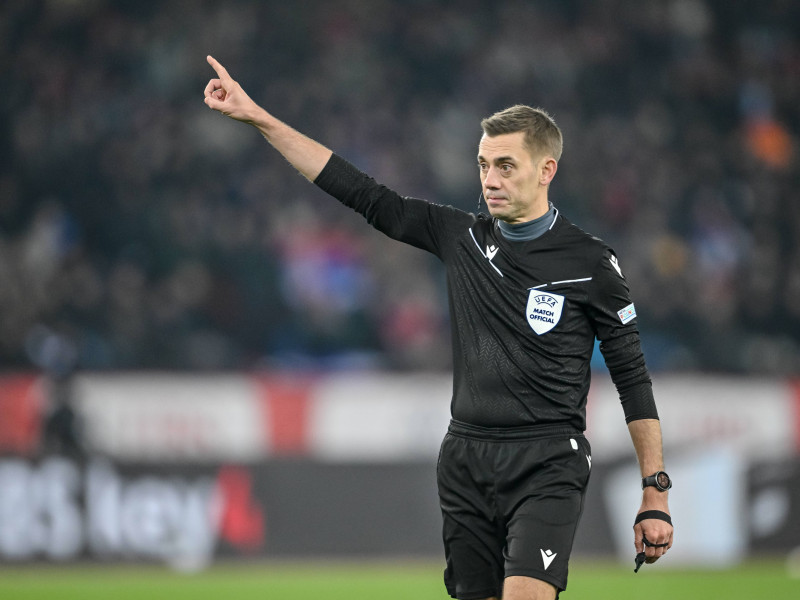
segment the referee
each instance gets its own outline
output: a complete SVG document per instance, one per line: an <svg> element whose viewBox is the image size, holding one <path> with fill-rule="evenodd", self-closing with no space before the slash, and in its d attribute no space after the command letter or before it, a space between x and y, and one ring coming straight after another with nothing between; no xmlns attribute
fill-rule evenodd
<svg viewBox="0 0 800 600"><path fill-rule="evenodd" d="M366 218L371 225L392 238L434 253L446 266L454 364L452 419L441 449L437 472L446 560L445 585L451 597L462 599L538 600L555 598L567 585L568 563L591 469L591 448L585 437L585 410L590 381L590 361L596 337L616 386L643 476L643 498L633 528L638 561L654 562L671 547L673 534L667 499L671 483L663 468L661 432L650 379L640 346L634 305L616 255L606 244L570 223L548 200L549 185L556 173L563 139L553 119L542 110L518 105L485 118L477 158L483 194L490 215L474 214L398 194L380 184L325 147L289 127L258 106L210 55L208 61L218 75L205 88L205 104L225 115L252 125L306 178Z"/></svg>

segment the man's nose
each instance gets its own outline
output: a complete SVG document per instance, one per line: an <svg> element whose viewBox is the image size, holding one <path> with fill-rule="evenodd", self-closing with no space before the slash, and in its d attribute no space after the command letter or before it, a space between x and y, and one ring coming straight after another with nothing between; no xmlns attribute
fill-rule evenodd
<svg viewBox="0 0 800 600"><path fill-rule="evenodd" d="M497 189L500 187L499 182L499 175L495 167L489 167L489 169L487 170L484 182L485 187L492 189Z"/></svg>

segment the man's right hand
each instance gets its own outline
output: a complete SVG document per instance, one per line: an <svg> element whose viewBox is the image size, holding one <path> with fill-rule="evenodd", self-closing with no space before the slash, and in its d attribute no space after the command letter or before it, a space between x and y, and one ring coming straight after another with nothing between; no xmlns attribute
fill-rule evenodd
<svg viewBox="0 0 800 600"><path fill-rule="evenodd" d="M304 176L313 182L321 172L331 157L332 151L315 141L296 131L270 114L258 105L248 96L237 82L232 79L225 68L209 54L207 60L219 77L210 80L204 91L204 101L210 108L234 119L252 125Z"/></svg>
<svg viewBox="0 0 800 600"><path fill-rule="evenodd" d="M257 114L261 109L246 93L238 83L232 79L226 69L215 59L209 55L207 60L219 77L211 79L207 85L204 92L205 98L204 102L212 109L232 118L240 121L252 124L256 118Z"/></svg>

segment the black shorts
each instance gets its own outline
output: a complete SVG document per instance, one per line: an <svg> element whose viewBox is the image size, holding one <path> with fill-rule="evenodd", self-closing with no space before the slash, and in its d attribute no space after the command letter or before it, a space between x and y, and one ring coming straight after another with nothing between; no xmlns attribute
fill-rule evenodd
<svg viewBox="0 0 800 600"><path fill-rule="evenodd" d="M589 443L581 433L565 428L545 428L484 429L452 421L441 448L437 470L439 494L443 517L443 535L446 559L445 584L451 597L466 600L501 596L504 579L509 576L528 576L551 583L559 590L566 589L569 557L581 513L591 465L591 451Z"/></svg>

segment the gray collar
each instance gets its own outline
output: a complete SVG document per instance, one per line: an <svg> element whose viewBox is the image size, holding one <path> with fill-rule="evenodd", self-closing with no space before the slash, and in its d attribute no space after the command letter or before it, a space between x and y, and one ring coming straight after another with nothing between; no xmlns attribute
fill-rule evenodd
<svg viewBox="0 0 800 600"><path fill-rule="evenodd" d="M503 236L510 241L529 241L538 238L551 228L555 222L558 212L556 208L549 202L549 210L542 216L534 220L519 224L510 224L498 219L498 226Z"/></svg>

